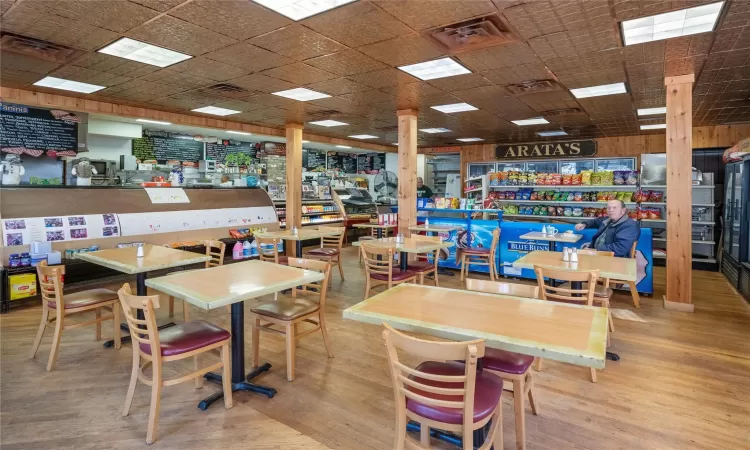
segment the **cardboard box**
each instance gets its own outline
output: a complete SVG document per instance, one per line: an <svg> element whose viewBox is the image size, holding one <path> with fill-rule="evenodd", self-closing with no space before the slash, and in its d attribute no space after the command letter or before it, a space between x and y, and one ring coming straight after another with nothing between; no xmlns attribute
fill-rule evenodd
<svg viewBox="0 0 750 450"><path fill-rule="evenodd" d="M37 295L37 291L36 274L18 274L9 276L10 294L10 301L17 300Z"/></svg>

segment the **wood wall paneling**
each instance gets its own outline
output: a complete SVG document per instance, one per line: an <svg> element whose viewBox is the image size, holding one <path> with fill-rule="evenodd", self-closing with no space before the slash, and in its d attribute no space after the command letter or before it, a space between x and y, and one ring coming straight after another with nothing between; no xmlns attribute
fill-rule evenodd
<svg viewBox="0 0 750 450"><path fill-rule="evenodd" d="M288 230L294 227L300 228L302 225L302 195L301 191L302 175L302 135L303 125L299 124L286 124L286 226ZM293 245L289 245L288 250L292 256L301 256L296 254L296 247Z"/></svg>
<svg viewBox="0 0 750 450"><path fill-rule="evenodd" d="M416 201L417 197L416 190L417 166L417 118L418 112L414 110L398 110L398 120L398 215L398 231L406 236L410 235L408 228L416 224Z"/></svg>
<svg viewBox="0 0 750 450"><path fill-rule="evenodd" d="M666 210L667 218L667 255L666 266L667 270L665 308L671 303L680 303L678 310L688 310L683 305L691 304L692 260L692 128L692 89L695 77L690 76L670 77L665 80L667 94L666 99L667 112L666 117L667 129L666 150L667 156L667 205Z"/></svg>

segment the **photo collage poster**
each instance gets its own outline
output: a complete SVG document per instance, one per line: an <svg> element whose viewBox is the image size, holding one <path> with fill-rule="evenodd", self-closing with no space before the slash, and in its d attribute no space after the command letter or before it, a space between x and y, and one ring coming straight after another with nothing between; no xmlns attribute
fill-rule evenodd
<svg viewBox="0 0 750 450"><path fill-rule="evenodd" d="M121 235L119 221L117 214L97 214L92 215L58 216L30 218L6 219L2 221L2 241L4 246L12 246L29 245L33 242L56 242L95 239L106 237L116 237Z"/></svg>

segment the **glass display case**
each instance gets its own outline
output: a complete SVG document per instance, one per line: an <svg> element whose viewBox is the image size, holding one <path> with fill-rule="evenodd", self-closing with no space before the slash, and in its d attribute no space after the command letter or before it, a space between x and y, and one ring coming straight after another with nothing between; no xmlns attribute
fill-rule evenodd
<svg viewBox="0 0 750 450"><path fill-rule="evenodd" d="M533 171L539 173L559 173L559 165L557 160L552 161L528 161L526 164L526 171Z"/></svg>
<svg viewBox="0 0 750 450"><path fill-rule="evenodd" d="M347 222L356 221L369 221L370 218L377 216L377 205L367 189L359 188L335 188L333 191L333 199L343 213Z"/></svg>
<svg viewBox="0 0 750 450"><path fill-rule="evenodd" d="M627 170L635 170L635 158L630 158L598 159L594 159L596 164L595 171L604 171Z"/></svg>
<svg viewBox="0 0 750 450"><path fill-rule="evenodd" d="M595 167L594 160L571 160L567 161L560 161L560 173L564 175L569 175L581 173L583 171L593 171Z"/></svg>
<svg viewBox="0 0 750 450"><path fill-rule="evenodd" d="M517 163L497 163L496 172L510 171L522 171L526 170L526 162L519 162Z"/></svg>
<svg viewBox="0 0 750 450"><path fill-rule="evenodd" d="M468 178L478 177L496 171L496 163L468 163Z"/></svg>
<svg viewBox="0 0 750 450"><path fill-rule="evenodd" d="M748 279L750 272L748 265L750 250L750 225L748 221L748 211L750 199L750 180L748 176L748 170L750 170L750 158L740 162L727 164L725 168L725 193L723 217L723 247L722 270L732 285L743 293L747 291Z"/></svg>

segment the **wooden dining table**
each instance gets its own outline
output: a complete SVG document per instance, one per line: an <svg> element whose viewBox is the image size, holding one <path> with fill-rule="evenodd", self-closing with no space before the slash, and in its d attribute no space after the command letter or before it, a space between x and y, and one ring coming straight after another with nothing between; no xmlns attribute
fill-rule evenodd
<svg viewBox="0 0 750 450"><path fill-rule="evenodd" d="M324 237L333 236L341 232L334 230L323 230L316 228L299 228L295 234L292 230L286 230L267 232L256 232L254 236L264 238L273 238L295 242L296 248L296 253L297 257L302 257L303 253L303 248L302 244L304 240L318 239Z"/></svg>
<svg viewBox="0 0 750 450"><path fill-rule="evenodd" d="M146 280L147 286L170 295L205 310L211 310L231 305L231 351L232 363L231 374L233 391L249 391L261 393L271 398L277 393L275 389L251 383L252 379L271 368L268 362L245 374L244 331L244 301L324 279L323 273L261 261L246 261L187 272L179 272L165 276ZM223 390L219 390L199 403L199 408L205 410L212 404L223 397ZM222 376L214 373L206 373L205 379L221 384Z"/></svg>
<svg viewBox="0 0 750 450"><path fill-rule="evenodd" d="M399 330L420 333L457 341L477 339L484 339L487 347L505 350L593 368L604 368L607 336L607 313L604 308L558 303L534 299L404 283L371 297L344 310L343 318L376 325L386 323ZM432 429L432 436L461 447L461 438L452 434ZM474 442L484 442L488 428L475 431ZM408 429L419 433L419 424L411 423ZM482 370L480 358L478 370Z"/></svg>
<svg viewBox="0 0 750 450"><path fill-rule="evenodd" d="M127 274L136 275L136 291L139 296L147 296L146 280L148 272L186 266L205 262L211 259L209 255L148 244L143 244L143 257L137 257L137 247L133 246L123 247L76 254L76 258L84 261L102 266ZM123 322L120 326L122 330L128 332L128 335L121 338L122 342L130 342L129 326ZM173 321L159 326L159 329L167 328L175 325ZM105 347L114 347L114 340L104 342ZM138 319L144 320L143 311L138 310Z"/></svg>

